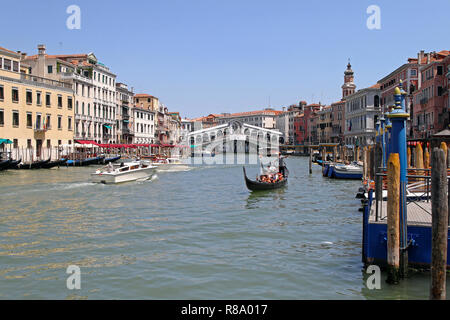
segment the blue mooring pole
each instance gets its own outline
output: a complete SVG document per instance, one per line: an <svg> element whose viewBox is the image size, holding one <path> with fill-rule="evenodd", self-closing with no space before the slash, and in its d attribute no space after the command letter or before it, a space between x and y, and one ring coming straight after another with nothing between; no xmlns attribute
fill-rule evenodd
<svg viewBox="0 0 450 320"><path fill-rule="evenodd" d="M392 124L388 116L389 114L389 112L387 112L386 111L385 116L386 121L385 126L387 130L386 135L386 159L388 159L392 149L392 138L391 140L392 132Z"/></svg>
<svg viewBox="0 0 450 320"><path fill-rule="evenodd" d="M400 238L400 273L402 277L406 277L408 268L407 235L407 210L406 206L407 164L407 153L406 130L406 121L410 115L405 110L405 103L406 93L403 89L402 81L400 81L399 86L395 88L395 92L394 96L395 100L395 107L388 116L392 122L392 148L391 153L399 153L400 167L400 198L399 205Z"/></svg>
<svg viewBox="0 0 450 320"><path fill-rule="evenodd" d="M381 117L380 122L381 120L381 128L382 136L381 134L382 146L382 164L383 168L386 168L386 158L385 141L385 135L386 137L385 130L385 119L382 113Z"/></svg>

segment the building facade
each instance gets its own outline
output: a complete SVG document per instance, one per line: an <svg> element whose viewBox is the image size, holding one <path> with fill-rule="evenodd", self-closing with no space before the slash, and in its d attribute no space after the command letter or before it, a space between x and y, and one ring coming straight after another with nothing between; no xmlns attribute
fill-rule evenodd
<svg viewBox="0 0 450 320"><path fill-rule="evenodd" d="M155 121L155 112L145 108L138 106L132 107L133 121L133 143L138 144L155 144L155 129L154 125Z"/></svg>
<svg viewBox="0 0 450 320"><path fill-rule="evenodd" d="M277 129L276 124L276 120L278 115L282 113L282 111L278 111L268 108L267 109L256 111L245 112L229 114L223 114L218 120L218 124L220 125L228 123L234 120L251 125L259 127L266 129Z"/></svg>
<svg viewBox="0 0 450 320"><path fill-rule="evenodd" d="M322 110L317 111L316 115L317 119L316 128L317 126L317 138L319 143L327 143L331 142L332 124L332 110L331 106L326 106L321 109Z"/></svg>
<svg viewBox="0 0 450 320"><path fill-rule="evenodd" d="M134 94L132 88L130 91L126 84L122 83L116 83L116 99L117 111L118 115L116 127L117 127L117 133L116 142L123 144L131 144L134 139L134 125L133 118L134 98Z"/></svg>
<svg viewBox="0 0 450 320"><path fill-rule="evenodd" d="M411 119L412 127L412 137L416 139L427 139L439 132L448 127L449 123L448 84L447 72L450 59L450 51L442 51L438 53L434 52L427 54L426 64L419 64L419 87L413 94L414 111Z"/></svg>
<svg viewBox="0 0 450 320"><path fill-rule="evenodd" d="M116 75L111 72L108 68L99 62L93 53L85 54L47 55L45 45L38 45L38 54L31 56L23 56L22 61L30 66L30 73L34 75L68 83L71 85L75 96L74 107L75 118L74 129L74 138L81 140L93 140L99 143L116 143L117 134L116 121L117 110L116 97Z"/></svg>
<svg viewBox="0 0 450 320"><path fill-rule="evenodd" d="M56 154L51 151L57 146L73 143L74 115L74 97L71 84L29 74L31 66L21 61L23 55L0 47L0 138L12 140L15 151L28 150L19 154L24 162L50 157L55 158Z"/></svg>
<svg viewBox="0 0 450 320"><path fill-rule="evenodd" d="M381 92L379 83L371 87L359 90L355 93L346 97L345 110L345 117L346 125L344 133L345 143L348 145L364 146L373 144L374 142L376 132L375 129L375 125L382 113L380 96Z"/></svg>

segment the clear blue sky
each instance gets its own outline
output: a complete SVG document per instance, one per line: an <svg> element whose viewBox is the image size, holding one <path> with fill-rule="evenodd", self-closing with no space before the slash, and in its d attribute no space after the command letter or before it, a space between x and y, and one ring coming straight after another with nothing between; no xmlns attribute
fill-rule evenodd
<svg viewBox="0 0 450 320"><path fill-rule="evenodd" d="M370 0L337 1L229 0L128 1L40 0L2 3L0 24L2 32L0 46L35 54L39 43L46 44L48 54L81 53L94 52L99 59L118 75L118 80L134 87L136 93L147 93L157 96L173 111L180 111L182 116L193 117L214 113L256 110L268 106L270 96L271 106L277 108L301 101L330 103L340 99L343 73L350 57L358 89L369 86L405 62L408 57L416 57L419 50L438 51L450 48L450 0L422 1L388 1ZM66 7L76 3L81 9L81 30L66 29ZM381 8L381 30L370 30L366 27L367 7L374 4Z"/></svg>

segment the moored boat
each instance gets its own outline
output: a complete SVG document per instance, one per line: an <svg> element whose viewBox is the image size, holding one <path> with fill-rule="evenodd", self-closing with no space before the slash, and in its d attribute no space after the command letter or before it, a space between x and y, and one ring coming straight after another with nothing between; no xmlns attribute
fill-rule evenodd
<svg viewBox="0 0 450 320"><path fill-rule="evenodd" d="M63 164L64 166L67 161L67 159L59 159L61 160L51 161L42 165L41 168L46 169L62 166Z"/></svg>
<svg viewBox="0 0 450 320"><path fill-rule="evenodd" d="M69 166L86 166L94 164L100 164L104 158L103 156L101 157L94 157L82 159L71 160L67 160L66 164Z"/></svg>
<svg viewBox="0 0 450 320"><path fill-rule="evenodd" d="M287 183L287 176L285 177L281 180L272 183L253 180L252 180L247 177L245 167L243 167L244 176L246 185L249 190L255 191L266 190L270 190L279 188L284 187Z"/></svg>
<svg viewBox="0 0 450 320"><path fill-rule="evenodd" d="M10 160L0 160L0 171L3 170L9 169L8 168L11 162Z"/></svg>
<svg viewBox="0 0 450 320"><path fill-rule="evenodd" d="M151 165L145 161L131 161L133 162L122 163L119 165L110 163L106 166L102 168L97 170L91 174L92 181L97 183L112 184L132 181L139 180L145 180L150 179L153 175L156 167Z"/></svg>
<svg viewBox="0 0 450 320"><path fill-rule="evenodd" d="M29 163L21 163L18 165L18 169L38 169L43 168L41 167L51 161L50 157L49 159L45 160L37 161Z"/></svg>
<svg viewBox="0 0 450 320"><path fill-rule="evenodd" d="M120 154L119 156L107 158L104 158L103 162L104 164L113 163L121 159L121 158Z"/></svg>
<svg viewBox="0 0 450 320"><path fill-rule="evenodd" d="M362 179L363 169L363 168L357 165L349 164L351 165L335 165L334 168L334 177L338 179Z"/></svg>
<svg viewBox="0 0 450 320"><path fill-rule="evenodd" d="M17 160L10 160L10 162L7 168L8 169L18 169L18 165L21 163L21 159Z"/></svg>

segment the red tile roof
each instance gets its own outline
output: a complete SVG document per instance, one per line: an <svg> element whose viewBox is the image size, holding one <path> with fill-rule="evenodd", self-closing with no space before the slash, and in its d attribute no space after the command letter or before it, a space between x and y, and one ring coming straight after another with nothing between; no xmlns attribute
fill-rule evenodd
<svg viewBox="0 0 450 320"><path fill-rule="evenodd" d="M235 113L228 115L223 115L223 117L234 117L249 116L262 114L265 115L278 115L283 113L283 111L273 110L258 110L256 111L251 111L245 112Z"/></svg>
<svg viewBox="0 0 450 320"><path fill-rule="evenodd" d="M60 55L49 55L45 54L45 57L50 59L53 58L65 59L72 58L87 58L88 55L86 54L78 54ZM26 59L32 59L30 60L36 59L40 56L38 55L30 55L32 56L27 56Z"/></svg>
<svg viewBox="0 0 450 320"><path fill-rule="evenodd" d="M5 48L4 47L0 47L0 51L1 50L11 53L18 54L19 56L19 53L13 51Z"/></svg>
<svg viewBox="0 0 450 320"><path fill-rule="evenodd" d="M145 97L154 98L154 96L148 94L144 94L143 93L139 94L135 94L135 97L138 98L143 98Z"/></svg>

